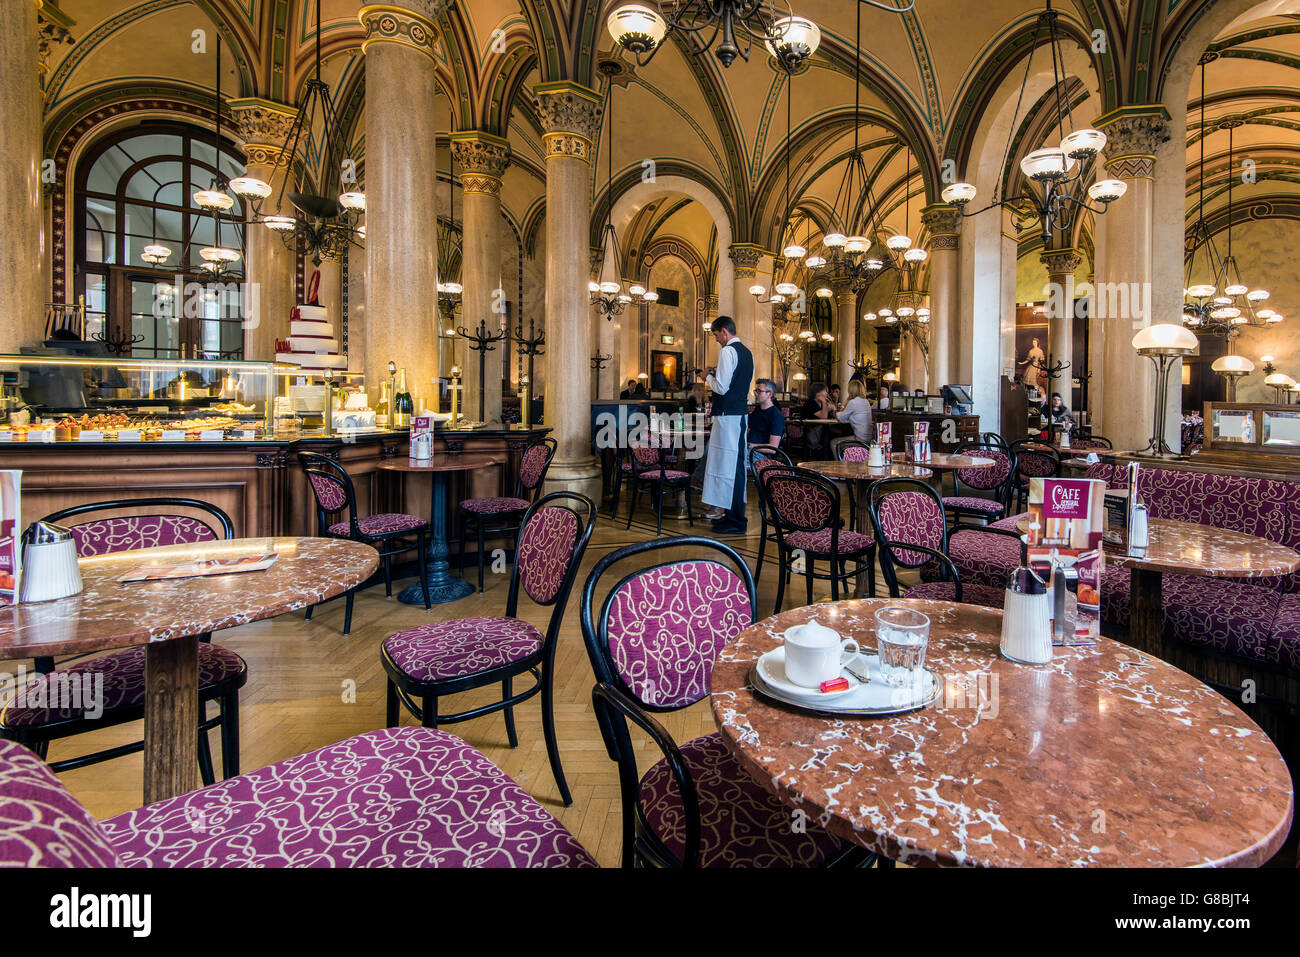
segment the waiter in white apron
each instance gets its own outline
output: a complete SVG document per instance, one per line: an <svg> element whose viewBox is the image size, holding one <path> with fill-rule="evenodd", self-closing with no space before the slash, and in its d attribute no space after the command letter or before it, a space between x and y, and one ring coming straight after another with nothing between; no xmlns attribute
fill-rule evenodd
<svg viewBox="0 0 1300 957"><path fill-rule="evenodd" d="M736 336L736 328L732 317L720 316L712 322L711 331L720 348L717 370L708 376L706 382L713 393L712 422L702 500L707 505L726 510L726 514L712 524L715 532L722 534L745 534L748 528L745 507L747 489L745 460L748 401L753 375L753 355Z"/></svg>

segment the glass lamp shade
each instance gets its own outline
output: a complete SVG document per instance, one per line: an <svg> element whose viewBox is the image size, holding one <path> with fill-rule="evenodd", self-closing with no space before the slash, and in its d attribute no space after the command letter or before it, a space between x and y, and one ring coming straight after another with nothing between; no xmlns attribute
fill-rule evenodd
<svg viewBox="0 0 1300 957"><path fill-rule="evenodd" d="M899 321L898 316L890 315L886 317L886 322L889 324L895 324Z"/></svg>
<svg viewBox="0 0 1300 957"><path fill-rule="evenodd" d="M809 330L804 330L799 333L799 338L807 340L811 340L815 338L815 334Z"/></svg>
<svg viewBox="0 0 1300 957"><path fill-rule="evenodd" d="M963 206L974 200L978 192L974 185L967 183L953 183L944 188L940 195L943 201L954 205Z"/></svg>
<svg viewBox="0 0 1300 957"><path fill-rule="evenodd" d="M216 264L231 263L238 261L240 258L240 253L236 250L225 247L205 247L200 250L200 256L208 263Z"/></svg>
<svg viewBox="0 0 1300 957"><path fill-rule="evenodd" d="M1196 335L1179 324L1167 323L1160 323L1151 325L1139 331L1132 339L1132 347L1142 355L1157 356L1161 355L1174 356L1191 354L1197 351L1199 342Z"/></svg>
<svg viewBox="0 0 1300 957"><path fill-rule="evenodd" d="M1069 134L1063 139L1060 149L1069 157L1077 160L1090 158L1100 153L1107 143L1107 136L1100 131L1093 129L1080 129Z"/></svg>
<svg viewBox="0 0 1300 957"><path fill-rule="evenodd" d="M272 192L272 185L255 177L238 177L230 180L229 184L232 191L242 197L264 199L270 196Z"/></svg>
<svg viewBox="0 0 1300 957"><path fill-rule="evenodd" d="M1265 385L1276 388L1292 388L1298 383L1290 376L1284 373L1276 372L1265 377L1264 382Z"/></svg>
<svg viewBox="0 0 1300 957"><path fill-rule="evenodd" d="M1088 195L1092 200L1107 204L1117 201L1127 193L1127 184L1121 180L1113 179L1096 182L1088 188Z"/></svg>
<svg viewBox="0 0 1300 957"><path fill-rule="evenodd" d="M752 296L759 297L763 296L766 291L764 286L755 284L750 286L748 291Z"/></svg>
<svg viewBox="0 0 1300 957"><path fill-rule="evenodd" d="M1183 323L1189 326L1198 326L1201 322L1200 317L1186 312L1183 316Z"/></svg>
<svg viewBox="0 0 1300 957"><path fill-rule="evenodd" d="M621 284L613 281L603 281L599 283L599 290L602 294L609 295L618 294L621 290Z"/></svg>
<svg viewBox="0 0 1300 957"><path fill-rule="evenodd" d="M1246 295L1248 287L1243 284L1238 283L1226 286L1224 291L1227 296L1236 297Z"/></svg>
<svg viewBox="0 0 1300 957"><path fill-rule="evenodd" d="M208 189L196 191L193 195L193 199L196 205L206 210L213 210L226 211L232 208L234 204L234 198L219 190Z"/></svg>
<svg viewBox="0 0 1300 957"><path fill-rule="evenodd" d="M788 342L792 342L793 338L790 334L786 333L781 333L779 337L782 341Z"/></svg>
<svg viewBox="0 0 1300 957"><path fill-rule="evenodd" d="M827 261L823 256L813 256L806 259L806 264L809 268L816 269L820 268L826 265Z"/></svg>
<svg viewBox="0 0 1300 957"><path fill-rule="evenodd" d="M783 304L786 300L785 296L775 292L769 299L769 302L775 305Z"/></svg>
<svg viewBox="0 0 1300 957"><path fill-rule="evenodd" d="M1225 305L1231 305L1233 301L1231 297L1224 295L1226 296L1217 296L1212 300L1214 304L1222 306Z"/></svg>
<svg viewBox="0 0 1300 957"><path fill-rule="evenodd" d="M879 315L888 319L894 315L891 309L886 308L879 311Z"/></svg>
<svg viewBox="0 0 1300 957"><path fill-rule="evenodd" d="M294 218L282 216L268 216L264 221L264 225L270 229L281 232L292 232L296 227L296 222Z"/></svg>
<svg viewBox="0 0 1300 957"><path fill-rule="evenodd" d="M1221 356L1214 360L1211 367L1213 371L1219 373L1243 375L1252 372L1255 367L1252 361L1241 355L1230 354Z"/></svg>
<svg viewBox="0 0 1300 957"><path fill-rule="evenodd" d="M918 308L916 312L919 317L925 318L931 316L931 310L926 307L921 307L923 308Z"/></svg>
<svg viewBox="0 0 1300 957"><path fill-rule="evenodd" d="M338 199L339 205L346 209L360 212L364 212L366 208L365 193L357 191L349 191L339 195Z"/></svg>
<svg viewBox="0 0 1300 957"><path fill-rule="evenodd" d="M806 253L805 247L797 244L791 244L784 247L783 252L784 257L791 260L803 258Z"/></svg>
<svg viewBox="0 0 1300 957"><path fill-rule="evenodd" d="M1223 306L1215 309L1210 312L1211 319L1223 320L1234 319L1241 316L1241 310L1234 307Z"/></svg>
<svg viewBox="0 0 1300 957"><path fill-rule="evenodd" d="M651 291L646 291L642 297L645 302L653 304L659 300L659 296L657 292Z"/></svg>
<svg viewBox="0 0 1300 957"><path fill-rule="evenodd" d="M1217 290L1214 285L1203 284L1191 285L1187 290L1188 295L1194 298L1205 299L1213 296Z"/></svg>
<svg viewBox="0 0 1300 957"><path fill-rule="evenodd" d="M153 264L158 265L166 261L171 255L171 249L161 244L149 244L144 247L141 253L141 258L145 261Z"/></svg>
<svg viewBox="0 0 1300 957"><path fill-rule="evenodd" d="M606 20L607 29L617 44L634 53L644 53L655 49L663 39L667 31L667 24L660 14L646 5L633 3L620 6L613 11Z"/></svg>
<svg viewBox="0 0 1300 957"><path fill-rule="evenodd" d="M448 282L444 284L446 293L455 296L461 295L463 292L463 288L462 284L455 282Z"/></svg>
<svg viewBox="0 0 1300 957"><path fill-rule="evenodd" d="M864 320L870 322L874 322L877 318L877 314L870 312L863 315Z"/></svg>
<svg viewBox="0 0 1300 957"><path fill-rule="evenodd" d="M823 333L821 337L823 341L830 342L834 341L834 336L830 333Z"/></svg>
<svg viewBox="0 0 1300 957"><path fill-rule="evenodd" d="M807 378L805 374L801 372L799 372L792 377L794 381L806 381Z"/></svg>
<svg viewBox="0 0 1300 957"><path fill-rule="evenodd" d="M891 251L898 252L909 249L912 244L911 238L905 235L900 234L892 236L887 239L885 244Z"/></svg>
<svg viewBox="0 0 1300 957"><path fill-rule="evenodd" d="M797 294L799 290L799 286L791 282L783 282L776 285L775 289L778 294L787 297L791 297Z"/></svg>
<svg viewBox="0 0 1300 957"><path fill-rule="evenodd" d="M1267 317L1266 321L1270 324L1274 324L1282 322L1284 318L1281 314L1274 313Z"/></svg>
<svg viewBox="0 0 1300 957"><path fill-rule="evenodd" d="M902 306L897 311L897 316L907 318L916 314L916 310L914 308L907 306Z"/></svg>
<svg viewBox="0 0 1300 957"><path fill-rule="evenodd" d="M784 62L800 62L815 53L819 46L821 36L819 28L809 19L797 16L789 16L776 20L773 24L773 33L777 34L777 39L766 41L767 48L772 55Z"/></svg>
<svg viewBox="0 0 1300 957"><path fill-rule="evenodd" d="M595 294L601 291L599 283L593 280L589 282L588 287L589 293Z"/></svg>
<svg viewBox="0 0 1300 957"><path fill-rule="evenodd" d="M915 247L907 250L904 254L904 261L911 263L917 263L924 262L927 258L928 254L926 250L918 247Z"/></svg>
<svg viewBox="0 0 1300 957"><path fill-rule="evenodd" d="M624 293L617 296L617 301L624 305L628 305L633 301L633 297Z"/></svg>
<svg viewBox="0 0 1300 957"><path fill-rule="evenodd" d="M707 332L711 331L712 326L711 322L706 321L702 325L703 331Z"/></svg>
<svg viewBox="0 0 1300 957"><path fill-rule="evenodd" d="M833 249L838 248L842 248L847 244L848 240L846 236L840 233L832 233L824 236L824 242L827 247Z"/></svg>
<svg viewBox="0 0 1300 957"><path fill-rule="evenodd" d="M366 239L366 229L365 225L358 225L356 228L356 233L358 238L362 240Z"/></svg>
<svg viewBox="0 0 1300 957"><path fill-rule="evenodd" d="M1267 290L1259 289L1249 291L1246 295L1246 298L1253 303L1266 301L1270 298L1270 294Z"/></svg>
<svg viewBox="0 0 1300 957"><path fill-rule="evenodd" d="M816 295L821 298L828 299L833 298L833 291L828 287L821 287L816 290Z"/></svg>
<svg viewBox="0 0 1300 957"><path fill-rule="evenodd" d="M647 291L645 287L639 284L632 284L628 289L629 294L635 297L643 297Z"/></svg>
<svg viewBox="0 0 1300 957"><path fill-rule="evenodd" d="M866 267L871 270L878 270L883 269L884 265L883 261L875 258L868 258L865 263Z"/></svg>
<svg viewBox="0 0 1300 957"><path fill-rule="evenodd" d="M870 242L866 237L860 236L852 236L847 239L844 246L846 252L852 254L859 254L867 252L870 247Z"/></svg>
<svg viewBox="0 0 1300 957"><path fill-rule="evenodd" d="M1062 180L1076 167L1076 161L1064 153L1060 148L1052 147L1033 151L1023 158L1020 165L1025 176L1036 182L1048 182Z"/></svg>

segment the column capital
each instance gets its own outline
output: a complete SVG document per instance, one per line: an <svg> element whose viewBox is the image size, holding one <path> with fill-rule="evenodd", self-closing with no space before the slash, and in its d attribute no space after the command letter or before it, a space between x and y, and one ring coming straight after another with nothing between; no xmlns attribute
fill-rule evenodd
<svg viewBox="0 0 1300 957"><path fill-rule="evenodd" d="M734 274L736 279L752 279L756 277L757 264L765 253L763 247L753 244L733 244L728 249L729 255L735 266Z"/></svg>
<svg viewBox="0 0 1300 957"><path fill-rule="evenodd" d="M372 44L383 43L392 43L409 47L434 58L434 46L440 34L435 21L447 5L448 0L401 0L402 6L376 4L363 6L358 13L358 20L365 29L365 38L362 43L362 49L365 53Z"/></svg>
<svg viewBox="0 0 1300 957"><path fill-rule="evenodd" d="M959 237L963 216L959 208L947 203L939 203L925 206L921 213L921 222L930 232L932 249L937 250L943 249L956 250L959 246Z"/></svg>
<svg viewBox="0 0 1300 957"><path fill-rule="evenodd" d="M544 133L543 140L546 158L564 156L591 161L603 114L601 97L596 91L572 82L560 81L534 86Z"/></svg>
<svg viewBox="0 0 1300 957"><path fill-rule="evenodd" d="M1096 120L1096 127L1107 135L1108 141L1105 150L1105 167L1109 174L1121 179L1154 178L1155 157L1159 147L1171 138L1169 112L1160 104L1123 107L1106 114Z"/></svg>
<svg viewBox="0 0 1300 957"><path fill-rule="evenodd" d="M288 167L290 159L285 153L288 137L299 111L295 107L258 97L247 97L229 100L229 105L244 145L247 166L261 166L273 168Z"/></svg>
<svg viewBox="0 0 1300 957"><path fill-rule="evenodd" d="M38 54L37 63L39 75L44 76L49 73L49 60L53 46L64 43L71 45L75 42L69 29L77 22L47 0L36 0L38 33Z"/></svg>
<svg viewBox="0 0 1300 957"><path fill-rule="evenodd" d="M1040 255L1040 260L1047 269L1050 278L1058 276L1072 276L1084 259L1079 250L1074 248L1044 250Z"/></svg>
<svg viewBox="0 0 1300 957"><path fill-rule="evenodd" d="M511 149L508 140L480 131L463 131L451 135L451 145L456 162L460 165L462 189L468 193L481 193L495 196L500 194L503 175L509 163Z"/></svg>

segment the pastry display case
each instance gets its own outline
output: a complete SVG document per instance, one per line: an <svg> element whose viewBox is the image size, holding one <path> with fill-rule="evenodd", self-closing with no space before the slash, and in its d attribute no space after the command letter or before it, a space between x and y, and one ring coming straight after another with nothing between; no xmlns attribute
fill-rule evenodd
<svg viewBox="0 0 1300 957"><path fill-rule="evenodd" d="M50 442L251 441L267 439L274 435L274 400L281 388L283 366L265 362L152 359L55 355L0 355L0 442Z"/></svg>

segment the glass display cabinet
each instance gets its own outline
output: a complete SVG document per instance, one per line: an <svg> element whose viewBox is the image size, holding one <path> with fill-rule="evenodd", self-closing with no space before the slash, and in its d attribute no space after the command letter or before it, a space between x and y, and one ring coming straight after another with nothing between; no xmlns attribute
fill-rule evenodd
<svg viewBox="0 0 1300 957"><path fill-rule="evenodd" d="M1209 402L1205 406L1206 449L1218 451L1269 453L1292 456L1300 454L1300 406L1249 403Z"/></svg>

